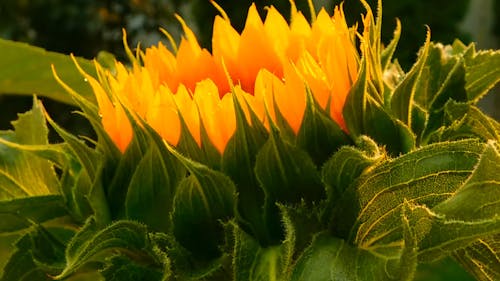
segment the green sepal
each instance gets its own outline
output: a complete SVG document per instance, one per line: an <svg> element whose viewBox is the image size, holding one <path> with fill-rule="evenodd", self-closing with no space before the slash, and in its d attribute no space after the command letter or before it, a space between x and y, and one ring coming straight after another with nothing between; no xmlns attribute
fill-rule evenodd
<svg viewBox="0 0 500 281"><path fill-rule="evenodd" d="M202 120L200 120L200 130L201 146L199 145L191 134L183 117L179 111L179 116L181 124L181 135L178 143L176 149L183 154L196 161L204 164L210 167L210 168L219 170L221 163L221 156L215 147L211 142L208 136L204 125Z"/></svg>
<svg viewBox="0 0 500 281"><path fill-rule="evenodd" d="M393 38L390 42L382 51L380 57L381 55L381 62L382 70L386 71L390 66L391 65L391 61L399 41L401 36L401 23L399 19L396 19L396 27L393 33Z"/></svg>
<svg viewBox="0 0 500 281"><path fill-rule="evenodd" d="M233 280L238 281L249 280L253 281L282 280L286 280L289 273L289 268L293 252L293 237L288 235L282 244L267 246L264 247L260 245L259 241L244 231L239 227L234 225L234 241L233 264L234 276Z"/></svg>
<svg viewBox="0 0 500 281"><path fill-rule="evenodd" d="M390 106L391 110L395 117L402 121L406 126L411 126L412 122L411 118L412 116L412 110L416 92L418 91L418 88L421 83L422 73L428 57L430 42L430 32L428 30L425 43L420 52L419 58L410 71L406 75L402 82L395 88L393 93L392 93Z"/></svg>
<svg viewBox="0 0 500 281"><path fill-rule="evenodd" d="M297 134L296 141L297 146L307 151L310 156L316 165L321 165L342 145L350 144L351 140L347 134L342 130L338 124L329 117L325 111L321 109L315 101L313 96L309 89L307 91L306 106L301 126Z"/></svg>
<svg viewBox="0 0 500 281"><path fill-rule="evenodd" d="M68 212L65 206L63 199L60 195L47 195L45 196L36 196L0 201L0 233L12 232L31 227L34 224L45 222L45 221L61 217L67 216Z"/></svg>
<svg viewBox="0 0 500 281"><path fill-rule="evenodd" d="M426 128L427 123L429 119L429 113L418 104L414 103L412 108L411 117L411 129L414 134L415 134L416 138L416 144L418 147L421 143L423 134Z"/></svg>
<svg viewBox="0 0 500 281"><path fill-rule="evenodd" d="M257 154L255 168L255 175L261 187L265 194L265 204L263 210L262 218L266 221L266 226L271 236L270 244L278 244L283 237L283 230L281 225L279 211L276 203L279 202L283 204L297 204L303 201L310 205L314 202L318 202L324 198L324 189L321 183L317 168L307 153L299 148L290 144L283 140L276 128L272 128L269 138Z"/></svg>
<svg viewBox="0 0 500 281"><path fill-rule="evenodd" d="M184 164L190 175L182 180L179 184L173 200L173 209L172 214L173 232L177 241L200 259L205 260L215 259L221 255L219 247L224 242L224 230L221 222L229 219L234 216L235 203L236 199L236 187L229 177L222 173L211 169L204 165L193 161L183 156L171 149L175 156Z"/></svg>
<svg viewBox="0 0 500 281"><path fill-rule="evenodd" d="M367 67L367 61L364 57L361 62L358 79L354 84L349 93L343 110L343 114L349 133L353 139L363 134L369 136L379 143L387 146L387 151L394 155L407 152L413 149L415 145L416 137L406 125L399 120L390 115L378 100L380 95L371 80L368 80Z"/></svg>
<svg viewBox="0 0 500 281"><path fill-rule="evenodd" d="M69 170L66 174L68 181L73 179L77 182L75 188L66 183L62 182L62 190L66 192L65 196L71 198L79 198L84 206L75 209L85 210L86 204L90 205L95 216L97 223L103 226L110 222L110 217L108 204L105 197L100 176L101 175L105 156L100 155L96 150L89 147L84 141L69 133L52 120L46 112L45 115L47 121L67 145L67 149L71 157L68 159L74 168ZM75 210L79 217L86 220L88 216L88 213ZM78 191L81 194L73 194ZM75 204L76 208L79 204Z"/></svg>
<svg viewBox="0 0 500 281"><path fill-rule="evenodd" d="M171 219L169 215L172 210L173 203L173 199L177 186L181 179L181 175L175 172L175 168L178 164L172 162L172 156L161 150L156 145L152 144L138 163L128 186L125 203L126 218L143 222L154 231L169 232L171 225Z"/></svg>
<svg viewBox="0 0 500 281"><path fill-rule="evenodd" d="M147 124L139 119L140 126L136 123L135 119L130 118L133 125L135 137L140 141L149 144L137 165L129 182L125 202L125 210L127 219L134 220L138 220L146 224L150 228L155 231L169 232L171 229L171 219L169 215L172 211L173 205L173 199L180 181L185 177L186 171L181 162L168 149L163 139Z"/></svg>
<svg viewBox="0 0 500 281"><path fill-rule="evenodd" d="M254 169L256 156L259 150L266 141L268 134L264 127L254 120L251 126L246 119L240 100L234 93L233 96L233 102L235 110L236 122L236 128L235 132L227 144L222 157L222 163L221 168L223 173L230 177L237 187L238 198L236 212L236 217L241 225L253 235L262 243L269 243L272 237L262 216L264 201L264 192L260 187L254 173Z"/></svg>
<svg viewBox="0 0 500 281"><path fill-rule="evenodd" d="M272 129L269 138L257 154L255 168L255 173L260 185L265 193L267 206L273 205L277 202L293 204L298 203L302 200L309 202L319 201L324 198L324 192L316 166L308 154L299 148L284 141L276 130Z"/></svg>
<svg viewBox="0 0 500 281"><path fill-rule="evenodd" d="M114 176L107 190L107 196L112 216L116 218L124 218L142 221L155 230L167 231L170 227L170 219L158 217L158 212L167 215L172 208L172 199L175 193L176 186L185 175L185 170L179 160L168 151L161 137L148 125L124 107L132 126L133 137L114 172Z"/></svg>
<svg viewBox="0 0 500 281"><path fill-rule="evenodd" d="M485 146L476 140L464 140L455 142L448 142L429 145L395 159L390 159L380 162L365 173L349 186L333 211L331 222L331 230L339 237L346 238L349 242L366 247L373 245L389 245L393 242L401 239L400 222L401 208L405 200L420 204L424 204L430 208L445 200L465 182L474 169ZM385 247L380 247L380 251L386 251Z"/></svg>
<svg viewBox="0 0 500 281"><path fill-rule="evenodd" d="M55 100L71 104L77 104L61 87L55 79L51 70L52 64L64 81L71 85L87 100L96 103L91 89L75 66L74 62L70 56L44 50L44 49L23 43L0 39L0 92L12 94L31 95L34 93L41 96L45 96ZM91 61L81 58L76 58L80 66L88 73L95 77L96 73Z"/></svg>

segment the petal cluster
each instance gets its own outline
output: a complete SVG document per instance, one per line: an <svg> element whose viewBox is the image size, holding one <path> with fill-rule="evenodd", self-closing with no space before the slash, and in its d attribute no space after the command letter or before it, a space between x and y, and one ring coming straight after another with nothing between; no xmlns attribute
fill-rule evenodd
<svg viewBox="0 0 500 281"><path fill-rule="evenodd" d="M273 7L268 7L266 19L262 21L254 4L249 9L244 30L240 34L232 27L227 17L216 16L214 23L211 53L200 46L192 30L179 18L184 30L184 35L176 51L172 52L161 43L147 49L138 56L138 61L129 69L118 61L113 72L99 68L99 81L87 76L96 95L104 128L122 152L132 139L132 131L123 107L133 112L144 120L172 145L177 145L183 133L189 133L199 145L203 145L201 139L201 129L205 131L210 141L221 154L236 129L234 100L240 101L249 123L251 110L265 126L274 121L279 113L285 119L295 133L299 131L306 106L307 92L311 92L318 105L327 111L332 119L345 129L342 110L346 97L357 76L359 59L354 40L354 30L349 28L345 20L341 7L337 7L331 17L323 8L310 24L303 15L293 7L290 23ZM183 132L183 126L190 132Z"/></svg>

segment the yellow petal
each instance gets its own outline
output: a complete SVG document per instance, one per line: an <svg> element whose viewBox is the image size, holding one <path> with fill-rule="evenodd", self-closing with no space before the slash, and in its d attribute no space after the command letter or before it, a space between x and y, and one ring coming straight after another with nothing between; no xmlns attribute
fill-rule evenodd
<svg viewBox="0 0 500 281"><path fill-rule="evenodd" d="M183 133L190 133L193 138L201 148L200 125L200 119L199 115L198 110L189 92L185 86L181 84L178 88L176 93L174 97L179 113L182 117L183 121L185 122L189 132L180 132Z"/></svg>
<svg viewBox="0 0 500 281"><path fill-rule="evenodd" d="M159 88L159 92L154 98L145 118L147 123L164 139L171 145L176 146L179 141L181 133L181 125L178 113L178 109L172 93L167 87L163 86Z"/></svg>
<svg viewBox="0 0 500 281"><path fill-rule="evenodd" d="M211 80L203 80L197 84L193 99L198 107L203 126L210 140L217 150L222 154L225 148L227 143L233 134L236 128L236 120L234 112L234 108L232 99L232 95L228 94L220 98L217 87Z"/></svg>

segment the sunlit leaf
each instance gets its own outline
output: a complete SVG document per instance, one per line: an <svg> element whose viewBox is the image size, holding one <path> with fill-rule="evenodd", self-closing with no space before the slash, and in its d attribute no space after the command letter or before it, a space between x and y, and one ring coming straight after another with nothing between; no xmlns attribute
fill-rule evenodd
<svg viewBox="0 0 500 281"><path fill-rule="evenodd" d="M59 183L52 163L48 160L33 156L30 152L23 151L20 149L0 143L0 199L8 199L33 195L40 195L55 194L59 192ZM0 138L7 141L24 145L48 145L48 131L40 102L35 97L33 103L33 107L30 111L20 114L18 120L12 122L14 129L13 131L0 131Z"/></svg>
<svg viewBox="0 0 500 281"><path fill-rule="evenodd" d="M54 78L51 69L51 65L54 65L63 80L73 87L77 92L90 101L95 101L91 88L84 78L79 72L70 56L46 51L38 47L31 46L27 44L0 39L0 93L31 95L35 94L70 104L76 104L72 98L58 83ZM91 61L79 58L78 62L86 72L95 74L95 69Z"/></svg>

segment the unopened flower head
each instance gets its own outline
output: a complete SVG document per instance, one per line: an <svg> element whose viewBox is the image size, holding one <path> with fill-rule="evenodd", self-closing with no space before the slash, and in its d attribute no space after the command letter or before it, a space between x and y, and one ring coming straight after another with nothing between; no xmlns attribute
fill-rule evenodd
<svg viewBox="0 0 500 281"><path fill-rule="evenodd" d="M292 4L290 24L273 6L269 7L264 22L260 17L254 4L249 8L245 27L240 34L231 26L229 18L223 13L215 18L212 39L212 53L200 46L192 30L179 18L185 34L175 51L170 50L160 43L139 53L137 60L130 69L117 62L114 74L99 67L99 81L88 77L97 98L104 128L119 148L124 152L132 138L132 128L124 112L124 107L141 117L169 143L175 147L178 143L182 133L190 133L198 145L202 145L200 133L202 125L211 143L222 154L226 145L236 130L235 100L239 101L250 124L251 110L266 127L280 114L296 134L300 129L306 106L307 91L311 92L317 104L328 112L329 116L345 130L342 110L347 95L357 77L359 57L355 45L354 29L348 27L341 7L336 7L332 17L323 8L310 23ZM182 132L183 122L190 132Z"/></svg>

